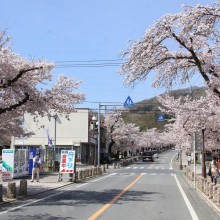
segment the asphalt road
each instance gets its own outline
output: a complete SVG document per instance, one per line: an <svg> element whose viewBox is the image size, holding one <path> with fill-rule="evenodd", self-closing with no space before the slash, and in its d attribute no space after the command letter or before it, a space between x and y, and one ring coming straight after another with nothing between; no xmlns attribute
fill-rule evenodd
<svg viewBox="0 0 220 220"><path fill-rule="evenodd" d="M59 219L64 220L73 219L82 220L86 219L93 220L97 219L108 220L149 220L170 220L174 219L183 220L198 219L211 220L220 219L220 217L193 188L183 177L183 171L179 171L172 168L172 159L176 152L170 151L159 154L159 158L152 162L138 162L130 166L115 170L114 169L108 170L108 173L95 179L91 179L82 183L73 184L68 187L59 190L55 192L46 194L41 198L35 198L13 204L9 207L1 207L0 212L0 219L5 220L9 219L12 220L52 219L54 220Z"/></svg>

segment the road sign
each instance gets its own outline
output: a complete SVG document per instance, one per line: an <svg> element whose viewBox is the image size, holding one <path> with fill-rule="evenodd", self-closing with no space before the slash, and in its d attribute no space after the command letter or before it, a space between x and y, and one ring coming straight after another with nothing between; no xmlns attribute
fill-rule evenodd
<svg viewBox="0 0 220 220"><path fill-rule="evenodd" d="M160 114L157 119L158 122L162 122L165 121L164 115Z"/></svg>
<svg viewBox="0 0 220 220"><path fill-rule="evenodd" d="M124 103L124 107L127 108L135 107L134 106L134 104L131 98L129 97L131 96L128 96Z"/></svg>

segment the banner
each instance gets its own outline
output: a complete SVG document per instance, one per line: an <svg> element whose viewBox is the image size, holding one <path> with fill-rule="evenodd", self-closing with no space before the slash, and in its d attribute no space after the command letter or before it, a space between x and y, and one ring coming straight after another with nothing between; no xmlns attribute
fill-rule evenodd
<svg viewBox="0 0 220 220"><path fill-rule="evenodd" d="M61 153L60 169L60 173L74 173L75 169L75 150L62 150Z"/></svg>

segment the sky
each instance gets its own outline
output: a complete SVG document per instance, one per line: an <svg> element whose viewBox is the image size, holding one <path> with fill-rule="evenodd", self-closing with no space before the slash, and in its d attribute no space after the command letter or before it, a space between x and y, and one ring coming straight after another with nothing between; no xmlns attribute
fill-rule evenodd
<svg viewBox="0 0 220 220"><path fill-rule="evenodd" d="M132 88L124 86L123 79L119 74L119 69L122 62L121 57L122 52L128 49L128 40L138 40L142 38L146 30L157 20L162 16L168 13L180 13L182 5L194 5L198 4L207 5L211 5L216 1L212 0L98 0L11 0L1 0L0 30L6 30L7 34L11 36L12 50L28 59L45 59L49 61L55 62L56 66L53 71L55 77L60 74L64 74L82 82L77 91L86 94L86 99L83 104L74 106L77 108L87 108L98 109L98 103L108 105L112 105L120 103L123 104L129 95L134 103L157 96L165 91L159 90L151 87L152 79L141 83ZM202 84L201 79L195 78L192 82L179 88L183 88Z"/></svg>

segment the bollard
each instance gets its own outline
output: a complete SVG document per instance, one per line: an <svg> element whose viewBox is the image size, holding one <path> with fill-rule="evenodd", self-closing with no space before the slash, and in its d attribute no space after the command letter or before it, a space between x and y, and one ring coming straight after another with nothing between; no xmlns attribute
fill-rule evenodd
<svg viewBox="0 0 220 220"><path fill-rule="evenodd" d="M73 174L72 182L76 182L77 174L75 171Z"/></svg>
<svg viewBox="0 0 220 220"><path fill-rule="evenodd" d="M106 173L106 164L104 164L103 167L103 173Z"/></svg>
<svg viewBox="0 0 220 220"><path fill-rule="evenodd" d="M20 179L20 183L19 194L25 196L27 195L27 180L26 179L22 179L21 181Z"/></svg>
<svg viewBox="0 0 220 220"><path fill-rule="evenodd" d="M82 180L81 171L82 170L78 171L78 180L81 181Z"/></svg>
<svg viewBox="0 0 220 220"><path fill-rule="evenodd" d="M197 183L197 187L202 191L202 180L203 182L202 178L204 177L199 176L198 179Z"/></svg>
<svg viewBox="0 0 220 220"><path fill-rule="evenodd" d="M94 169L90 168L90 177L93 177L93 170Z"/></svg>
<svg viewBox="0 0 220 220"><path fill-rule="evenodd" d="M116 163L113 163L113 168L116 169Z"/></svg>
<svg viewBox="0 0 220 220"><path fill-rule="evenodd" d="M74 173L69 173L69 181L72 182L73 182L73 177L74 179L73 174Z"/></svg>
<svg viewBox="0 0 220 220"><path fill-rule="evenodd" d="M0 202L3 202L3 186L4 185L0 184Z"/></svg>
<svg viewBox="0 0 220 220"><path fill-rule="evenodd" d="M14 182L10 183L8 183L7 193L7 197L13 199L17 198L16 197L16 183Z"/></svg>
<svg viewBox="0 0 220 220"><path fill-rule="evenodd" d="M208 180L206 183L205 188L205 195L208 196L209 196L209 184L212 182Z"/></svg>
<svg viewBox="0 0 220 220"><path fill-rule="evenodd" d="M217 199L218 193L217 195L218 186L214 185L213 188L213 194L212 198L214 203L217 203Z"/></svg>
<svg viewBox="0 0 220 220"><path fill-rule="evenodd" d="M212 199L213 197L213 187L216 185L213 183L209 183L209 184L208 188L209 187L208 191L209 189L208 193L209 199Z"/></svg>
<svg viewBox="0 0 220 220"><path fill-rule="evenodd" d="M206 178L202 177L202 192L205 193L205 187L207 180Z"/></svg>
<svg viewBox="0 0 220 220"><path fill-rule="evenodd" d="M85 178L84 174L84 170L81 170L81 180L84 180Z"/></svg>
<svg viewBox="0 0 220 220"><path fill-rule="evenodd" d="M92 175L96 176L97 174L97 167L94 167L93 172L94 174Z"/></svg>
<svg viewBox="0 0 220 220"><path fill-rule="evenodd" d="M220 206L220 188L218 188L217 191L217 205Z"/></svg>

